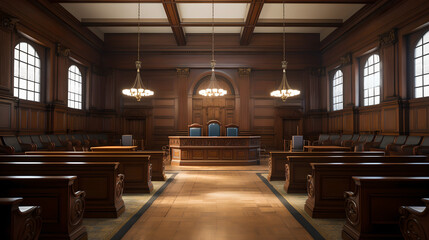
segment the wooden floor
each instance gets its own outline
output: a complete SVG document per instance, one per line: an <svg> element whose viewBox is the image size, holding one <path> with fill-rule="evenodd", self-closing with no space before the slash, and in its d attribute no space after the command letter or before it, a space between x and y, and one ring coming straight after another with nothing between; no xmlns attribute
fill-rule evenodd
<svg viewBox="0 0 429 240"><path fill-rule="evenodd" d="M266 185L258 177L254 168L247 172L245 166L235 170L225 170L221 167L217 169L212 166L209 171L204 167L195 167L190 170L181 170L174 180L161 195L127 233L123 239L177 240L181 239L188 240L198 239L205 240L232 239L236 240L267 239L313 239L299 223L298 223ZM263 171L263 166L258 168Z"/></svg>

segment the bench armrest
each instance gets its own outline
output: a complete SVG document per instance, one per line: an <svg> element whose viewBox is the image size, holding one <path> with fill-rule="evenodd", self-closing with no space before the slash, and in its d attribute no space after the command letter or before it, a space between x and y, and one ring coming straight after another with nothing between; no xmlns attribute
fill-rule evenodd
<svg viewBox="0 0 429 240"><path fill-rule="evenodd" d="M19 143L23 151L36 151L37 149L37 145L33 144Z"/></svg>
<svg viewBox="0 0 429 240"><path fill-rule="evenodd" d="M0 145L0 152L3 153L8 154L12 154L16 151L15 150L12 146L6 146Z"/></svg>

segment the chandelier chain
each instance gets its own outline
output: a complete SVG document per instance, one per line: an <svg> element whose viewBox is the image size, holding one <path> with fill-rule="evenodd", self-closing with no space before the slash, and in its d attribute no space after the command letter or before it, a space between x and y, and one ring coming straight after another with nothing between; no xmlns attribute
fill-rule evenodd
<svg viewBox="0 0 429 240"><path fill-rule="evenodd" d="M137 59L139 62L140 58L140 10L141 12L140 7L140 0L139 0L138 5L138 26L137 30L138 32L137 37L137 41L138 51L137 49L138 57Z"/></svg>
<svg viewBox="0 0 429 240"><path fill-rule="evenodd" d="M214 62L214 0L212 2L212 59Z"/></svg>
<svg viewBox="0 0 429 240"><path fill-rule="evenodd" d="M282 20L283 24L283 61L287 60L285 58L285 13L284 0L282 4L283 18L283 22Z"/></svg>

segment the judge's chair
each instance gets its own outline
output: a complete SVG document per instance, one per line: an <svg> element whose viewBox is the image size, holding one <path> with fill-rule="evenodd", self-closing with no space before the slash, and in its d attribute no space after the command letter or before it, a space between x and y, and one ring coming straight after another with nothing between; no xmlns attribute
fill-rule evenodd
<svg viewBox="0 0 429 240"><path fill-rule="evenodd" d="M217 120L209 120L211 121L207 122L207 130L208 136L220 136L221 134L221 123Z"/></svg>
<svg viewBox="0 0 429 240"><path fill-rule="evenodd" d="M202 125L201 125L197 123L192 123L194 124L188 125L188 128L189 136L202 136Z"/></svg>
<svg viewBox="0 0 429 240"><path fill-rule="evenodd" d="M238 133L239 129L238 125L232 124L227 124L229 125L225 125L226 132L226 136L238 136Z"/></svg>

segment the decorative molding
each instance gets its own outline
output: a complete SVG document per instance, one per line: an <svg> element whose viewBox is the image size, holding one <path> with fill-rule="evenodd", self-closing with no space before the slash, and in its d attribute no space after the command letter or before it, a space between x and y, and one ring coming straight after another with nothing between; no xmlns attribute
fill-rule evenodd
<svg viewBox="0 0 429 240"><path fill-rule="evenodd" d="M346 54L341 57L340 56L340 61L341 67L351 64L352 64L352 54L350 53L348 53Z"/></svg>
<svg viewBox="0 0 429 240"><path fill-rule="evenodd" d="M397 36L397 29L393 28L393 29L380 35L379 36L379 46L381 47L385 46L394 45L397 41L398 37Z"/></svg>
<svg viewBox="0 0 429 240"><path fill-rule="evenodd" d="M65 47L60 43L56 43L56 52L57 56L68 57L70 56L70 49Z"/></svg>
<svg viewBox="0 0 429 240"><path fill-rule="evenodd" d="M189 68L176 68L177 75L180 76L189 76L190 71Z"/></svg>
<svg viewBox="0 0 429 240"><path fill-rule="evenodd" d="M251 69L252 68L238 68L238 73L240 77L248 77L250 75Z"/></svg>
<svg viewBox="0 0 429 240"><path fill-rule="evenodd" d="M321 77L325 75L326 73L326 68L324 67L321 67L317 68L311 68L310 70L310 74L314 76Z"/></svg>
<svg viewBox="0 0 429 240"><path fill-rule="evenodd" d="M1 24L2 28L12 31L15 29L17 22L19 22L19 19L17 18L15 18L0 12L1 18Z"/></svg>

